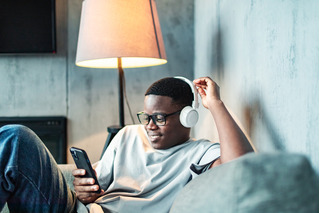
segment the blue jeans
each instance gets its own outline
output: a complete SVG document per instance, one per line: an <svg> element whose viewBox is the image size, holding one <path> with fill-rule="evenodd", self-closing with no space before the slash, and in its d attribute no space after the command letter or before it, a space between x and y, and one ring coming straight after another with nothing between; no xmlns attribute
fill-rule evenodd
<svg viewBox="0 0 320 213"><path fill-rule="evenodd" d="M0 211L4 206L6 201L11 212L72 212L75 208L76 198L75 193L71 191L66 182L53 157L36 134L26 127L19 125L10 125L0 128Z"/></svg>

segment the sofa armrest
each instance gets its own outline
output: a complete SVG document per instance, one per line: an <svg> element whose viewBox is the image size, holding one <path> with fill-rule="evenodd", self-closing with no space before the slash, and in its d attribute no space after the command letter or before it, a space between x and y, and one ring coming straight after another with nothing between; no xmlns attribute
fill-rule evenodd
<svg viewBox="0 0 320 213"><path fill-rule="evenodd" d="M272 153L258 154L250 153L239 158L211 169L192 180L180 191L173 204L170 213L192 213L196 212L209 213L219 213L223 211L225 213L251 213L262 212L266 213L283 212L319 212L319 206L318 175L312 167L310 162L307 157L299 154L285 153Z"/></svg>
<svg viewBox="0 0 320 213"><path fill-rule="evenodd" d="M77 167L73 164L58 164L59 168L63 174L69 187L73 190L74 190L73 182L74 178L74 176L72 174L72 170L73 170Z"/></svg>

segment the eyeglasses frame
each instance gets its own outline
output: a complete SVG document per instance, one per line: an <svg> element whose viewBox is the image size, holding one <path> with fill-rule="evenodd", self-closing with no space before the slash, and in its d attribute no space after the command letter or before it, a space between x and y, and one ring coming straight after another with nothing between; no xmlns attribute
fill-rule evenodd
<svg viewBox="0 0 320 213"><path fill-rule="evenodd" d="M138 112L137 115L139 122L142 124L142 123L139 116L142 115L147 115L148 117L148 122L145 124L142 125L148 125L149 124L151 119L152 119L153 123L158 126L162 126L166 125L166 118L173 115L180 113L183 110L179 110L177 111L169 114L161 113L155 113L151 115L148 114L143 112L142 110L142 112ZM164 124L161 125L157 124L156 119L155 115L156 116L158 115L162 115L164 118Z"/></svg>

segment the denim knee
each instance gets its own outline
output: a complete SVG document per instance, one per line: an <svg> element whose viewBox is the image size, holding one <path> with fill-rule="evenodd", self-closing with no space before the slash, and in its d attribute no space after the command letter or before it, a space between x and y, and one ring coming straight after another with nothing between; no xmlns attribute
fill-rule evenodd
<svg viewBox="0 0 320 213"><path fill-rule="evenodd" d="M4 134L8 136L11 135L17 135L15 136L21 135L34 134L34 132L32 130L25 126L18 124L8 124L10 125L6 125L0 128L0 135L2 135Z"/></svg>
<svg viewBox="0 0 320 213"><path fill-rule="evenodd" d="M25 126L18 124L9 124L11 125L6 125L0 128L0 143L3 143L9 139L13 139L14 138L16 140L8 140L11 142L26 142L30 141L30 139L33 141L37 141L40 140L36 134L29 128ZM36 140L33 140L31 139L35 139Z"/></svg>
<svg viewBox="0 0 320 213"><path fill-rule="evenodd" d="M7 124L9 125L3 125L5 126L1 127L2 130L2 128L7 129L14 132L25 132L23 131L29 132L31 131L32 133L32 130L29 130L31 129L23 125L19 124Z"/></svg>

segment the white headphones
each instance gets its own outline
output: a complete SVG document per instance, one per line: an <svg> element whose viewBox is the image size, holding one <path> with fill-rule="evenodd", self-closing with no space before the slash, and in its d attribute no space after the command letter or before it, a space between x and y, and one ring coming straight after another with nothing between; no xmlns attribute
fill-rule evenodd
<svg viewBox="0 0 320 213"><path fill-rule="evenodd" d="M176 78L185 81L190 87L192 91L194 98L192 105L192 106L193 107L189 106L184 107L180 113L180 121L183 126L189 128L195 126L198 120L199 116L197 109L199 107L198 98L198 93L197 89L193 83L193 82L188 79L184 77L178 76L177 76L173 78Z"/></svg>

